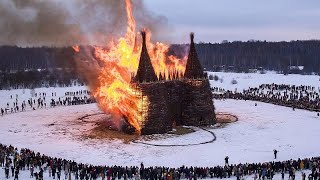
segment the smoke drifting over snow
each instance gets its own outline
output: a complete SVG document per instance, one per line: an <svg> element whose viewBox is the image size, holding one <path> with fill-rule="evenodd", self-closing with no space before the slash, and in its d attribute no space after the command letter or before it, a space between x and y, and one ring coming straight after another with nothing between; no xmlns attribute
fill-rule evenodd
<svg viewBox="0 0 320 180"><path fill-rule="evenodd" d="M79 44L92 45L104 45L109 40L125 33L126 29L126 21L125 0L91 0L89 1L83 0L0 0L0 45L36 46L67 46ZM153 32L153 38L157 39L161 39L160 34L167 29L167 18L160 16L155 16L146 9L142 0L134 0L133 5L134 14L137 22L138 28L147 27Z"/></svg>

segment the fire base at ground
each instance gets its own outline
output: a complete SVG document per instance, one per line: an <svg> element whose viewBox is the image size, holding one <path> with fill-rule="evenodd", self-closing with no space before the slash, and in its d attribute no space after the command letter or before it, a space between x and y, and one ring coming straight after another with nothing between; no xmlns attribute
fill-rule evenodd
<svg viewBox="0 0 320 180"><path fill-rule="evenodd" d="M120 140L125 143L129 143L136 139L140 137L146 140L146 141L150 140L154 140L154 138L158 138L160 137L155 137L151 135L142 135L137 134L134 128L128 123L127 123L125 118L120 119L122 120L120 129L118 125L109 115L105 115L110 117L108 118L102 118L98 119L95 123L95 127L84 135L83 134L83 138L96 139ZM216 120L217 124L212 128L224 128L230 123L236 122L238 119L236 116L229 113L220 112L216 114L217 119ZM170 131L161 137L165 138L167 137L171 137L170 135L178 136L182 136L188 134L194 133L195 131L192 126L188 127L189 126L175 126L172 131ZM90 119L90 114L85 118ZM96 115L91 115L94 116Z"/></svg>

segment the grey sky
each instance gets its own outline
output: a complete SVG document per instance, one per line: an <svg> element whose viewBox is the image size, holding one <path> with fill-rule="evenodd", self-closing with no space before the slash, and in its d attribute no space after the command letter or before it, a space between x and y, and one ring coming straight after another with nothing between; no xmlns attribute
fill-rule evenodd
<svg viewBox="0 0 320 180"><path fill-rule="evenodd" d="M169 25L173 29L168 36L171 41L180 43L188 41L188 36L189 32L195 32L197 41L212 42L220 42L223 40L241 40L245 41L251 39L272 41L314 39L320 39L320 0L144 0L149 10L159 15L163 15L167 17Z"/></svg>

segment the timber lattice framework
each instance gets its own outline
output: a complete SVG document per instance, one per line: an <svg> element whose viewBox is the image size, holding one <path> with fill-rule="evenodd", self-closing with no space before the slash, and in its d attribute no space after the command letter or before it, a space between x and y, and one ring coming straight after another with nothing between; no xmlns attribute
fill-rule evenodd
<svg viewBox="0 0 320 180"><path fill-rule="evenodd" d="M206 73L204 73L197 55L194 42L194 33L191 34L191 43L185 72L183 76L179 76L176 72L167 79L160 74L158 79L153 67L147 50L145 32L142 32L143 43L139 62L139 66L136 74L131 81L131 86L134 90L138 99L142 105L138 111L140 116L138 122L141 128L141 134L161 134L172 130L175 125L179 126L183 125L190 126L209 126L215 123L216 119L214 108L212 95Z"/></svg>

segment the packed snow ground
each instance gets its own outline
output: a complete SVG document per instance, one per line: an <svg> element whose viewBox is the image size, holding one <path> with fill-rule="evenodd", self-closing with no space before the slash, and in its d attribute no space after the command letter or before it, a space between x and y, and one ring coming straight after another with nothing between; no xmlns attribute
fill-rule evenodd
<svg viewBox="0 0 320 180"><path fill-rule="evenodd" d="M26 147L48 155L74 160L78 162L100 165L119 165L123 166L138 165L142 162L147 166L163 166L178 167L183 165L192 166L208 166L223 165L225 156L230 156L230 163L263 162L273 160L273 148L278 150L279 160L295 159L315 156L319 156L320 144L316 141L320 136L320 119L316 113L303 110L293 110L289 108L259 102L254 106L256 102L231 100L220 101L216 100L214 104L218 112L227 112L238 116L239 120L222 128L213 128L209 130L216 134L217 140L213 143L195 146L181 147L157 147L132 143L126 144L119 140L84 139L81 135L95 127L95 117L91 118L92 122L82 122L77 119L87 114L94 114L100 111L96 104L50 108L11 114L0 117L0 143L11 144L20 148ZM294 85L311 85L316 87L320 85L318 76L285 75L273 74L248 74L222 73L213 73L217 75L224 81L211 81L212 85L231 90L258 86L265 83L289 84ZM161 144L184 143L188 142L195 143L209 139L211 134L199 129L194 133L183 136L151 141L154 143ZM9 91L0 91L0 98L10 101L10 95L18 94L19 98L30 98L30 90L21 90L13 90ZM85 87L70 87L70 89L64 88L50 88L36 89L37 92L47 92L47 96L52 92L57 92L57 96L63 96L65 92L85 89ZM23 179L28 180L29 172L21 172ZM4 179L4 171L0 169L0 179ZM239 83L235 85L231 84L232 79L236 79ZM301 179L301 175L296 173L297 179ZM280 179L280 175L276 175L275 179ZM253 177L246 177L247 180Z"/></svg>
<svg viewBox="0 0 320 180"><path fill-rule="evenodd" d="M230 156L230 163L261 162L273 160L273 149L279 149L279 160L296 159L306 157L318 156L320 145L315 141L320 135L320 118L315 115L317 113L300 110L292 111L292 108L281 107L264 103L258 103L258 106L254 106L254 102L248 101L227 100L225 101L216 101L215 104L218 111L227 112L231 112L239 117L239 121L231 124L224 128L211 130L216 134L217 138L216 142L203 145L184 147L157 147L138 144L125 144L118 140L104 140L82 139L79 135L83 132L87 131L94 127L94 123L79 123L77 118L87 114L95 113L98 110L95 104L77 106L59 107L53 109L32 111L4 116L0 120L1 125L0 130L1 142L5 144L12 144L20 148L25 147L32 149L51 156L66 158L85 163L115 165L139 165L142 161L147 166L165 166L178 167L182 165L207 166L223 165L225 156ZM178 138L159 140L158 144L165 143L183 141L184 136ZM205 136L204 132L199 131L188 137L193 137L192 141L197 141Z"/></svg>
<svg viewBox="0 0 320 180"><path fill-rule="evenodd" d="M249 101L225 100L227 101L216 101L215 104L218 111L225 112L231 112L239 117L240 120L223 128L217 129L210 129L217 135L217 140L213 143L195 146L183 147L156 147L139 144L125 144L119 140L82 139L80 135L95 127L94 123L90 123L79 122L78 118L87 114L93 114L99 111L95 104L52 108L52 109L32 111L4 116L0 119L1 124L0 131L1 142L5 144L12 144L20 148L26 147L45 154L75 160L79 162L88 163L99 165L107 164L112 165L137 165L144 161L146 166L165 166L176 167L184 165L207 166L222 165L224 162L224 157L228 155L231 163L260 162L269 161L273 161L273 149L279 150L279 160L295 159L319 155L320 144L314 141L320 136L320 119L315 112L311 112L300 110L292 111L291 108L277 106L264 103L258 103L258 106L254 106L255 102ZM167 139L158 140L158 144L171 143L183 143L186 138L193 142L197 142L201 139L206 140L210 134L204 131L197 131L197 132L184 136Z"/></svg>

